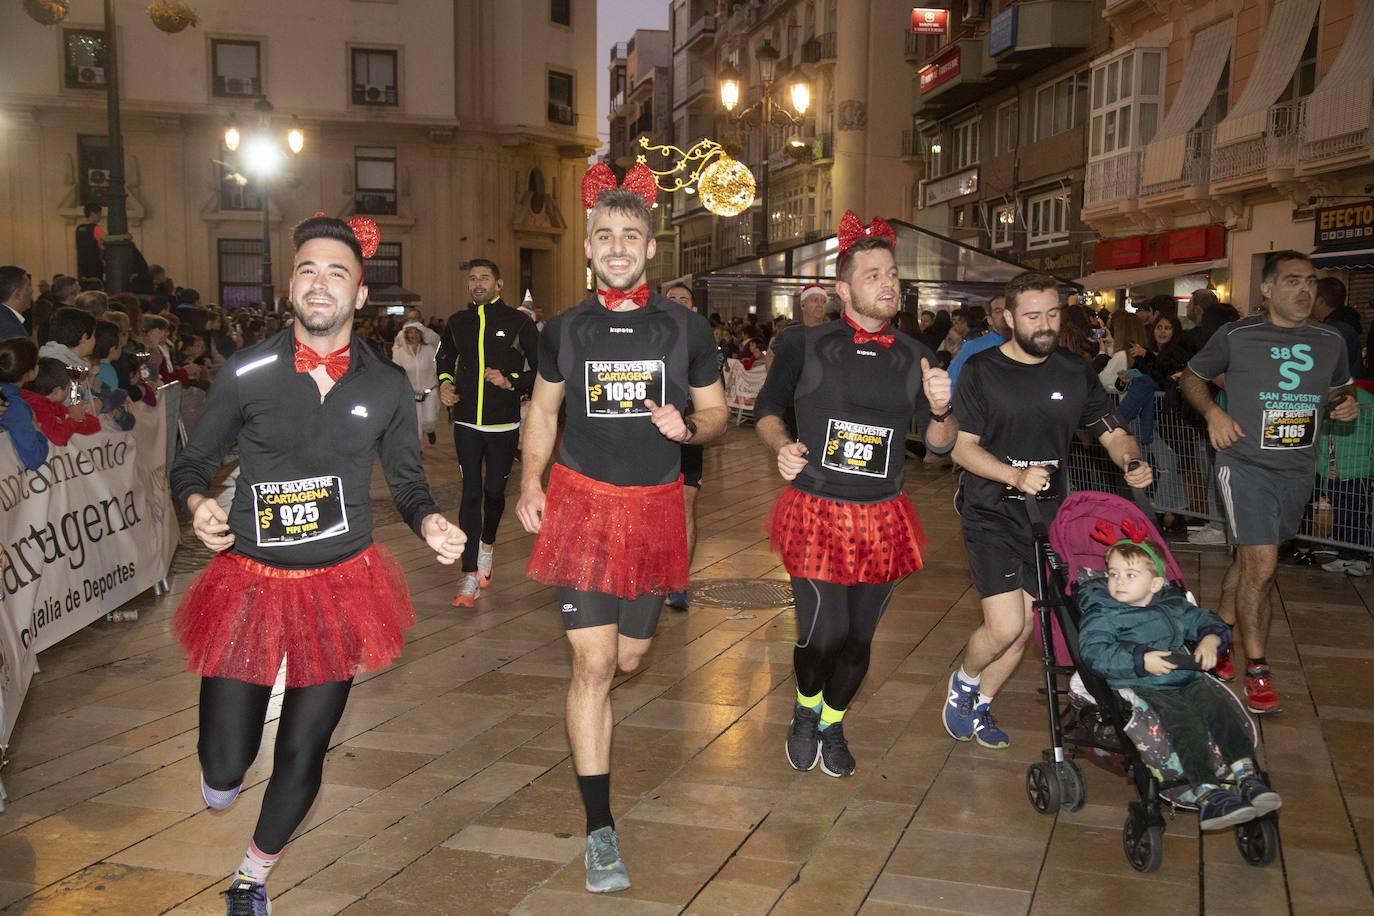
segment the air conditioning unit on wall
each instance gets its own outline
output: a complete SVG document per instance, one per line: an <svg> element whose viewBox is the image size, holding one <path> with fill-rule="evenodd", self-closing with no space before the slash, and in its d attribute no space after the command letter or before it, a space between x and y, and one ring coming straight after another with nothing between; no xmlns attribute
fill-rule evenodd
<svg viewBox="0 0 1374 916"><path fill-rule="evenodd" d="M987 0L963 0L964 4L963 6L962 21L965 23L975 23L982 22L986 18L987 6Z"/></svg>
<svg viewBox="0 0 1374 916"><path fill-rule="evenodd" d="M92 189L108 187L110 179L110 171L107 169L93 168L87 170L87 185Z"/></svg>
<svg viewBox="0 0 1374 916"><path fill-rule="evenodd" d="M85 85L104 85L106 81L104 68L91 66L84 66L79 67L76 75L78 84Z"/></svg>
<svg viewBox="0 0 1374 916"><path fill-rule="evenodd" d="M386 99L387 92L385 87L370 85L366 85L364 91L364 98L369 102L380 102Z"/></svg>
<svg viewBox="0 0 1374 916"><path fill-rule="evenodd" d="M228 95L236 95L251 96L256 94L254 84L255 80L235 77L231 77L224 80L224 92Z"/></svg>

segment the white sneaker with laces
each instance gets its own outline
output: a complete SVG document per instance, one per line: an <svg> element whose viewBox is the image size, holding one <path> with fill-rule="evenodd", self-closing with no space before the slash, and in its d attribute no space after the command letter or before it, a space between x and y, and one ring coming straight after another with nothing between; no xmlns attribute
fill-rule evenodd
<svg viewBox="0 0 1374 916"><path fill-rule="evenodd" d="M1189 533L1187 540L1188 544L1199 545L1222 546L1227 544L1226 534L1220 529L1209 525Z"/></svg>
<svg viewBox="0 0 1374 916"><path fill-rule="evenodd" d="M492 571L494 563L494 546L479 541L479 546L477 562L477 575L480 587L485 588L490 586L492 579Z"/></svg>

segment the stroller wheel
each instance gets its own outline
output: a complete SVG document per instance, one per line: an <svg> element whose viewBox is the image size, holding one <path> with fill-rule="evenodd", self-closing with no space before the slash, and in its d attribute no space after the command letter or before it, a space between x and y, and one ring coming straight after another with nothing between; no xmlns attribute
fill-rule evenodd
<svg viewBox="0 0 1374 916"><path fill-rule="evenodd" d="M1162 862L1163 852L1163 825L1145 825L1133 806L1129 812L1123 828L1123 847L1128 861L1135 870L1145 873L1152 872L1158 869Z"/></svg>
<svg viewBox="0 0 1374 916"><path fill-rule="evenodd" d="M1043 815L1052 815L1061 808L1063 794L1053 764L1045 762L1038 762L1031 765L1028 769L1026 780L1026 789L1029 800L1035 810Z"/></svg>
<svg viewBox="0 0 1374 916"><path fill-rule="evenodd" d="M1242 856L1249 865L1263 867L1272 863L1277 856L1279 841L1276 819L1272 816L1266 816L1236 826L1236 842Z"/></svg>
<svg viewBox="0 0 1374 916"><path fill-rule="evenodd" d="M1064 810L1071 812L1076 812L1084 806L1086 799L1086 788L1082 771L1076 761L1068 760L1057 766L1062 798L1061 804Z"/></svg>

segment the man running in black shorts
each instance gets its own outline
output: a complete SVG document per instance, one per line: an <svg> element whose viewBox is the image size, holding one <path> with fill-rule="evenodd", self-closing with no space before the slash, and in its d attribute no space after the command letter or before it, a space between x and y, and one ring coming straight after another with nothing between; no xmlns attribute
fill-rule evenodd
<svg viewBox="0 0 1374 916"><path fill-rule="evenodd" d="M372 537L371 470L379 460L400 514L446 565L461 556L465 536L437 512L423 472L412 390L403 371L351 334L354 314L368 298L362 275L364 254L375 250L376 225L362 217L350 224L320 215L302 222L292 233L296 251L289 292L296 319L290 328L231 356L219 374L190 442L171 469L170 482L175 500L189 508L196 536L217 555L185 593L174 623L191 669L201 673L198 752L206 805L226 809L239 794L244 775L256 757L275 680L285 658L285 689L269 778L255 830L225 899L229 916L267 916L267 875L319 792L325 754L357 673L386 667L400 652L414 615L401 567ZM228 514L208 493L225 455L238 448L240 474Z"/></svg>
<svg viewBox="0 0 1374 916"><path fill-rule="evenodd" d="M1011 279L1006 288L1006 319L1012 339L973 356L961 370L953 404L960 429L953 459L964 471L959 497L967 559L982 605L984 622L970 637L962 666L951 675L942 721L951 736L962 741L974 739L987 748L1007 748L1010 739L993 719L989 705L1019 664L1032 626L1032 606L1037 586L1031 528L1024 499L1035 497L1048 524L1065 494L1065 478L1071 437L1079 427L1096 436L1132 487L1148 487L1153 475L1134 438L1121 426L1110 399L1087 363L1058 349L1060 310L1058 282L1048 274L1028 272Z"/></svg>
<svg viewBox="0 0 1374 916"><path fill-rule="evenodd" d="M1278 712L1281 706L1265 656L1271 614L1270 595L1276 570L1279 544L1296 536L1312 494L1317 434L1326 407L1335 421L1357 420L1358 408L1344 341L1337 331L1311 319L1317 283L1311 259L1296 251L1279 251L1266 258L1260 291L1267 305L1267 315L1255 315L1231 323L1218 331L1191 361L1180 382L1183 395L1207 421L1209 438L1217 451L1217 484L1236 554L1224 578L1218 616L1236 627L1247 660L1246 689L1248 708L1255 713ZM1227 406L1224 410L1211 397L1207 382L1223 375ZM1228 654L1218 659L1216 675L1227 682L1234 678L1234 663Z"/></svg>
<svg viewBox="0 0 1374 916"><path fill-rule="evenodd" d="M894 255L895 235L887 222L876 218L867 228L851 210L841 220L836 291L844 306L843 319L789 333L777 346L776 359L756 403L757 433L775 454L780 475L791 482L773 509L770 539L791 577L799 633L793 655L798 694L785 749L790 763L797 770L820 769L832 777L852 776L857 766L845 739L842 721L866 674L877 626L900 579L923 566L924 538L913 506L903 490L906 433L914 416L930 451L942 454L954 446L956 427L949 408L950 382L930 349L887 324L900 308L900 281ZM800 435L795 441L781 419L787 406L794 405Z"/></svg>
<svg viewBox="0 0 1374 916"><path fill-rule="evenodd" d="M599 894L629 887L610 808L611 686L617 670L634 671L648 651L666 593L686 589L689 573L680 471L680 443L704 443L724 433L727 413L708 321L650 292L642 276L655 251L649 208L656 194L653 176L642 164L631 169L620 189L607 165L598 164L583 179L582 200L589 213L585 252L598 281L598 293L550 320L542 336L538 378L528 414L518 515L527 530L538 534L528 569L530 577L553 586L571 648L573 671L566 707L569 742L587 817L586 888ZM559 409L566 402L566 427L545 495L540 478L553 453ZM682 417L690 402L692 417Z"/></svg>
<svg viewBox="0 0 1374 916"><path fill-rule="evenodd" d="M453 607L473 607L480 590L491 585L494 559L494 543L505 506L505 489L520 443L521 399L532 392L537 364L538 335L533 320L522 311L507 306L500 297L502 283L499 266L481 257L468 262L469 307L449 317L435 358L441 403L453 409L454 439L462 477L462 491L459 522L468 539Z"/></svg>
<svg viewBox="0 0 1374 916"><path fill-rule="evenodd" d="M687 523L687 547L689 567L694 551L697 537L696 504L701 489L704 466L704 451L701 445L684 443L681 447L681 468L684 488L685 512ZM695 313L699 313L692 292L686 284L676 282L664 292L664 297ZM670 593L666 601L667 606L678 611L688 611L690 602L688 592L683 590Z"/></svg>

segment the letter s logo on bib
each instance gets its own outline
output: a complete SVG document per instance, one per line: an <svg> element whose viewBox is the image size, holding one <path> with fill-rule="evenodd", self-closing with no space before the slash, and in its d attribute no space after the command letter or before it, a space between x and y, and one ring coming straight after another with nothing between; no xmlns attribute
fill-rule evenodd
<svg viewBox="0 0 1374 916"><path fill-rule="evenodd" d="M1285 391L1293 391L1302 384L1302 374L1313 368L1315 363L1311 355L1311 347L1307 344L1297 344L1290 348L1271 347L1271 359L1283 359L1278 370L1282 379L1278 386Z"/></svg>

